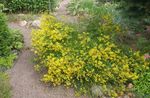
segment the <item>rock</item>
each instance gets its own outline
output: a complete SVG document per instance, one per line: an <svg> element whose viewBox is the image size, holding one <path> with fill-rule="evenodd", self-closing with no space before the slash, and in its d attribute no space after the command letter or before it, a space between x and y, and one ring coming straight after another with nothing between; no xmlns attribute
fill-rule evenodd
<svg viewBox="0 0 150 98"><path fill-rule="evenodd" d="M108 97L104 96L101 98L110 98L112 97Z"/></svg>
<svg viewBox="0 0 150 98"><path fill-rule="evenodd" d="M122 98L131 98L127 95L123 95L125 96Z"/></svg>
<svg viewBox="0 0 150 98"><path fill-rule="evenodd" d="M20 21L19 23L20 27L21 25L22 27L27 25L27 21L23 20L25 21Z"/></svg>
<svg viewBox="0 0 150 98"><path fill-rule="evenodd" d="M12 53L18 55L20 53L16 50L12 50Z"/></svg>
<svg viewBox="0 0 150 98"><path fill-rule="evenodd" d="M32 26L32 21L28 21L27 25L27 29L28 28Z"/></svg>
<svg viewBox="0 0 150 98"><path fill-rule="evenodd" d="M32 27L39 28L40 26L40 22L41 24L40 20L34 20L31 25Z"/></svg>
<svg viewBox="0 0 150 98"><path fill-rule="evenodd" d="M129 89L133 88L133 84L131 83L129 83L127 88Z"/></svg>
<svg viewBox="0 0 150 98"><path fill-rule="evenodd" d="M56 11L59 10L59 7L56 7L55 9Z"/></svg>
<svg viewBox="0 0 150 98"><path fill-rule="evenodd" d="M128 95L130 98L134 98L135 97L133 93L128 93Z"/></svg>
<svg viewBox="0 0 150 98"><path fill-rule="evenodd" d="M20 16L21 17L26 15L24 14L18 14L18 16Z"/></svg>
<svg viewBox="0 0 150 98"><path fill-rule="evenodd" d="M102 91L102 87L98 85L93 85L95 86L92 86L91 90L93 95L98 97L102 97L104 95Z"/></svg>
<svg viewBox="0 0 150 98"><path fill-rule="evenodd" d="M150 55L148 53L144 55L145 60L146 59L150 59Z"/></svg>

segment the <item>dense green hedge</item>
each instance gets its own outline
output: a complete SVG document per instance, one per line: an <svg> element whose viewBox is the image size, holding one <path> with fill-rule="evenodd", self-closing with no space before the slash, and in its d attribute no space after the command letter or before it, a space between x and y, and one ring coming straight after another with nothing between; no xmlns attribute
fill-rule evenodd
<svg viewBox="0 0 150 98"><path fill-rule="evenodd" d="M34 13L47 11L50 10L54 10L55 7L58 0L5 0L7 1L3 0L0 2L5 4L5 8L6 7L10 10L8 11L17 12L34 12Z"/></svg>

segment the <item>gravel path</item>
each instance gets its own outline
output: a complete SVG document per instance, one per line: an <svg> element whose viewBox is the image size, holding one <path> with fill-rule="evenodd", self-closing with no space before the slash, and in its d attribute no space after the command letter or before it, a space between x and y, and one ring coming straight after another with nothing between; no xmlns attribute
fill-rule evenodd
<svg viewBox="0 0 150 98"><path fill-rule="evenodd" d="M8 71L8 73L10 77L10 83L12 87L12 98L76 98L74 95L74 90L72 89L67 89L62 86L57 87L53 87L47 86L43 83L40 82L40 79L39 74L34 71L33 54L30 50L31 48L31 29L24 27L19 26L19 24L17 23L9 23L9 27L15 29L19 29L22 33L24 37L24 39L25 45L20 54L18 59L14 65L14 67ZM66 11L66 5L68 4L69 0L66 0L62 1L60 5L61 5L58 11L58 14L66 14L65 9ZM85 97L79 97L82 98L87 98Z"/></svg>
<svg viewBox="0 0 150 98"><path fill-rule="evenodd" d="M67 9L68 3L71 1L69 0L64 0L58 5L60 5L56 11L55 13L54 11L54 15L60 20L64 22L66 22L69 23L67 22L72 23L77 23L78 21L76 16L72 16L67 13Z"/></svg>

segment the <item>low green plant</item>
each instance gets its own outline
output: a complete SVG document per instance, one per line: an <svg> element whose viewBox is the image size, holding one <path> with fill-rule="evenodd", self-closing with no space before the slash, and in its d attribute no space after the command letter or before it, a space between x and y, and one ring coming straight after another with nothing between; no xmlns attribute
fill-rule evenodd
<svg viewBox="0 0 150 98"><path fill-rule="evenodd" d="M34 49L34 53L36 54L37 58L36 57L37 65L34 67L39 71L44 69L44 74L41 80L46 83L51 83L55 86L60 85L64 85L68 87L74 87L78 94L84 94L91 93L91 88L95 85L100 85L103 90L103 95L107 95L111 97L116 97L125 93L128 89L126 88L127 84L131 83L135 80L140 78L139 77L144 71L149 69L149 62L146 61L143 56L141 56L139 52L134 52L128 48L124 51L114 43L113 39L113 35L116 33L122 32L120 25L114 23L112 18L109 14L100 17L99 29L95 32L78 32L71 27L63 23L58 21L55 17L47 15L43 16L42 20L41 29L32 31L32 45Z"/></svg>
<svg viewBox="0 0 150 98"><path fill-rule="evenodd" d="M133 90L136 94L137 98L140 98L141 95L141 98L149 98L150 96L150 88L149 90L150 86L150 70L144 70L146 71L141 74L139 79L134 81L134 85L135 85Z"/></svg>
<svg viewBox="0 0 150 98"><path fill-rule="evenodd" d="M97 35L98 34L94 32L99 32L100 28L101 27L102 27L101 23L105 23L106 21L101 19L101 17L109 15L114 23L120 25L120 28L123 30L116 33L112 33L112 31L109 31L111 36L113 36L112 40L119 45L125 53L129 53L127 52L129 48L130 47L131 47L135 50L140 50L141 52L139 53L143 54L147 53L148 54L150 53L150 49L149 32L150 31L144 32L144 25L142 25L141 21L138 20L142 20L140 18L130 17L123 17L122 12L115 9L119 6L117 4L111 3L104 3L106 4L97 5L93 6L91 10L90 6L88 12L89 13L85 12L85 13L89 14L90 17L84 17L84 21L78 24L76 24L80 26L77 28L80 32L81 31L91 32L94 33L96 37ZM131 82L134 82L134 91L136 95L136 98L148 98L150 97L149 92L150 94L149 87L149 68L148 70L144 70L140 72L139 79ZM144 22L145 22L146 25L149 25L149 18L145 18ZM108 29L113 27L113 24L109 24L110 27L107 25L105 29ZM73 3L75 7L76 4L77 3ZM77 10L78 12L78 8L73 10ZM80 6L80 4L77 5ZM109 23L108 21L106 22ZM134 45L136 46L131 46ZM82 13L84 13L83 11ZM105 19L107 20L109 19ZM82 15L81 16L82 18ZM88 19L85 19L86 18ZM79 30L80 29L82 30Z"/></svg>
<svg viewBox="0 0 150 98"><path fill-rule="evenodd" d="M6 18L4 14L2 13L0 13L0 70L3 71L9 68L13 65L13 62L16 57L16 55L17 53L13 51L19 51L23 46L23 37L19 31L14 30L10 30L7 25L6 22Z"/></svg>
<svg viewBox="0 0 150 98"><path fill-rule="evenodd" d="M11 30L11 37L12 35L11 39L12 43L11 44L11 50L18 50L22 49L23 45L23 36L19 30Z"/></svg>
<svg viewBox="0 0 150 98"><path fill-rule="evenodd" d="M4 57L0 57L0 72L4 72L5 71L13 66L14 59L16 59L16 54L11 54L9 55Z"/></svg>
<svg viewBox="0 0 150 98"><path fill-rule="evenodd" d="M9 82L9 78L7 74L3 73L0 72L0 98L11 98L11 90L10 92L11 88Z"/></svg>
<svg viewBox="0 0 150 98"><path fill-rule="evenodd" d="M71 1L68 7L69 12L73 15L75 15L84 14L89 12L89 10L93 9L94 2L92 1L94 0L71 0Z"/></svg>

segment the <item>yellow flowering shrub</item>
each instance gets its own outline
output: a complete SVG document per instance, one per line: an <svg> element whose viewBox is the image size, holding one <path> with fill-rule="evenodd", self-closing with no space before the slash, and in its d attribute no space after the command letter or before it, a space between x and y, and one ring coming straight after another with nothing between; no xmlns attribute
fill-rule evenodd
<svg viewBox="0 0 150 98"><path fill-rule="evenodd" d="M37 65L35 65L36 70L41 71L39 70L46 69L43 76L42 81L46 83L51 83L55 86L60 85L64 85L68 87L74 87L80 94L89 92L91 87L94 85L101 85L104 89L103 93L107 95L115 97L127 90L126 89L126 84L127 84L138 78L139 74L145 69L149 67L149 63L145 61L144 57L141 56L139 52L135 52L128 50L125 52L121 49L112 41L112 37L109 32L121 32L119 25L116 25L108 21L112 21L107 17L103 17L104 21L101 25L96 35L92 33L86 32L79 33L69 26L63 23L58 21L54 16L44 15L42 18L41 29L37 30L33 30L32 35L32 45L34 49L34 52L37 56L36 61L37 59Z"/></svg>

